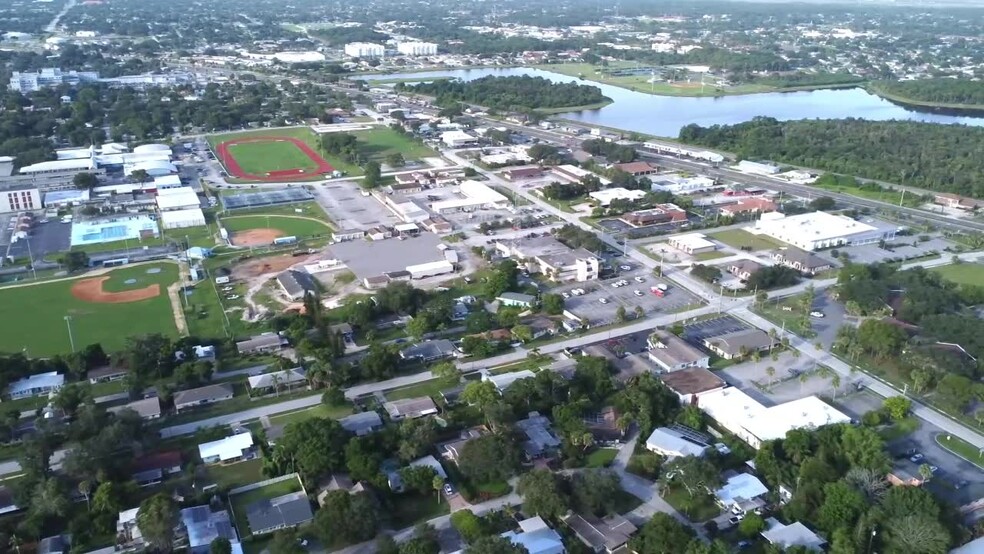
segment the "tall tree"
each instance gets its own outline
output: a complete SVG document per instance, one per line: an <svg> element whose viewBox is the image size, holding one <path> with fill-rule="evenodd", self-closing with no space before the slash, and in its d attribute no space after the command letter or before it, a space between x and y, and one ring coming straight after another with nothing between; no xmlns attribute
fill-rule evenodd
<svg viewBox="0 0 984 554"><path fill-rule="evenodd" d="M172 550L175 538L175 528L177 524L177 508L170 496L160 493L144 500L140 505L137 515L137 524L146 542L158 551L167 552Z"/></svg>
<svg viewBox="0 0 984 554"><path fill-rule="evenodd" d="M570 502L563 491L560 476L548 470L538 469L521 476L518 485L518 492L523 498L523 508L530 515L538 515L545 518L554 519L566 513L569 509Z"/></svg>

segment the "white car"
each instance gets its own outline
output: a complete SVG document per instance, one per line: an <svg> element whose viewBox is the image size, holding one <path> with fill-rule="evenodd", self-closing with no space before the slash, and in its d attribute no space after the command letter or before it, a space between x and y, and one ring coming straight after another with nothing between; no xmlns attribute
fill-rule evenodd
<svg viewBox="0 0 984 554"><path fill-rule="evenodd" d="M824 318L825 316L826 315L822 312L818 311L811 311L809 315L812 317L819 318Z"/></svg>
<svg viewBox="0 0 984 554"><path fill-rule="evenodd" d="M633 268L631 266L627 265L621 265L620 268L621 270L625 271L629 271Z"/></svg>
<svg viewBox="0 0 984 554"><path fill-rule="evenodd" d="M570 297L570 295L568 293L565 292L561 294L564 299L569 299Z"/></svg>
<svg viewBox="0 0 984 554"><path fill-rule="evenodd" d="M644 295L643 294L640 290L637 289L633 291L635 295L640 297Z"/></svg>
<svg viewBox="0 0 984 554"><path fill-rule="evenodd" d="M621 286L620 282L614 282L610 285L614 288L617 288Z"/></svg>
<svg viewBox="0 0 984 554"><path fill-rule="evenodd" d="M606 298L600 298L599 301L602 304L606 304L608 303L608 299Z"/></svg>
<svg viewBox="0 0 984 554"><path fill-rule="evenodd" d="M636 282L641 283L645 282L645 278L641 276L636 276L634 279Z"/></svg>

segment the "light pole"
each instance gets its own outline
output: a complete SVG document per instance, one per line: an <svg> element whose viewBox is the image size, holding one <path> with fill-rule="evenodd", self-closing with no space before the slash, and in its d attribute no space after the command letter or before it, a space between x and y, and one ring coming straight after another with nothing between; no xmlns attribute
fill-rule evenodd
<svg viewBox="0 0 984 554"><path fill-rule="evenodd" d="M73 338L71 325L72 317L73 316L67 315L63 317L66 322L71 349L74 354L75 351L74 338Z"/></svg>

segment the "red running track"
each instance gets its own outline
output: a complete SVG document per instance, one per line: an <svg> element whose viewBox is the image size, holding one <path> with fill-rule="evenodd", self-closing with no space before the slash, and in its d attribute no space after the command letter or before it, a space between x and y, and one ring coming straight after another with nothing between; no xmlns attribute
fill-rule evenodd
<svg viewBox="0 0 984 554"><path fill-rule="evenodd" d="M225 167L230 176L241 179L265 182L275 182L289 180L302 180L333 172L334 168L302 140L296 138L275 136L261 136L239 139L234 139L220 143L215 146L215 154ZM271 171L264 174L256 174L246 173L230 152L229 147L237 144L252 143L259 142L289 142L302 151L317 167L313 169L305 168L299 168Z"/></svg>

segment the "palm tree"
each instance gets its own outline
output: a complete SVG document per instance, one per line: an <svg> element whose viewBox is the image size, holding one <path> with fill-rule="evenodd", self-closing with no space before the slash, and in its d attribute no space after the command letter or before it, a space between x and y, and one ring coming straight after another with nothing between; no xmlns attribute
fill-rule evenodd
<svg viewBox="0 0 984 554"><path fill-rule="evenodd" d="M833 398L836 399L836 395L839 388L841 384L841 380L840 375L835 373L831 379L831 385L833 389Z"/></svg>
<svg viewBox="0 0 984 554"><path fill-rule="evenodd" d="M432 482L432 486L437 493L438 504L440 504L441 498L441 493L443 489L444 485L444 479L439 476L440 475L435 475Z"/></svg>
<svg viewBox="0 0 984 554"><path fill-rule="evenodd" d="M802 394L803 387L804 385L807 381L809 377L807 373L803 372L805 373L800 373L799 378L798 377L801 387L801 392Z"/></svg>
<svg viewBox="0 0 984 554"><path fill-rule="evenodd" d="M270 374L270 378L276 397L279 397L279 388L281 379L279 372L275 372Z"/></svg>
<svg viewBox="0 0 984 554"><path fill-rule="evenodd" d="M765 370L770 379L770 388L774 382L774 378L776 371L776 370L773 366L769 366Z"/></svg>
<svg viewBox="0 0 984 554"><path fill-rule="evenodd" d="M78 483L78 490L81 495L85 498L87 505L87 511L89 511L90 507L91 482L87 480L83 480Z"/></svg>
<svg viewBox="0 0 984 554"><path fill-rule="evenodd" d="M11 547L15 550L17 554L20 554L20 538L15 534L11 534L8 544Z"/></svg>

